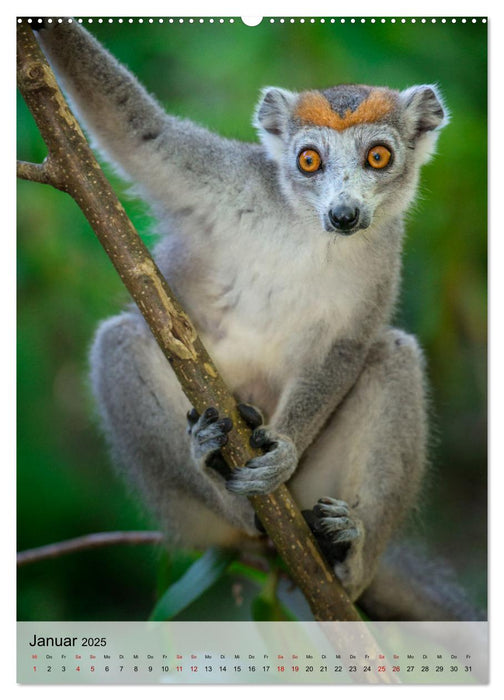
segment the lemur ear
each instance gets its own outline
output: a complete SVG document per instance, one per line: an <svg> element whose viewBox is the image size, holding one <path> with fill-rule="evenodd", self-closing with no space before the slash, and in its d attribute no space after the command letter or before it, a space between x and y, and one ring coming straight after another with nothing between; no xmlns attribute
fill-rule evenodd
<svg viewBox="0 0 504 700"><path fill-rule="evenodd" d="M437 88L432 85L421 85L412 87L400 93L400 98L403 108L409 137L420 154L422 162L426 162L433 153L439 130L448 123L449 118L447 110Z"/></svg>
<svg viewBox="0 0 504 700"><path fill-rule="evenodd" d="M296 94L283 89L272 87L262 89L261 98L256 109L253 124L258 130L260 138L273 158L278 157L282 144L282 137L287 129L288 121L292 113L293 108L297 98Z"/></svg>
<svg viewBox="0 0 504 700"><path fill-rule="evenodd" d="M401 93L401 99L406 117L415 137L420 136L426 132L431 131L443 125L446 119L446 108L443 107L442 99L435 86L426 85L412 87L406 90Z"/></svg>
<svg viewBox="0 0 504 700"><path fill-rule="evenodd" d="M265 130L269 134L277 136L281 136L284 131L296 98L295 94L283 89L273 87L269 87L262 90L261 98L258 104L255 115L254 124L257 128Z"/></svg>

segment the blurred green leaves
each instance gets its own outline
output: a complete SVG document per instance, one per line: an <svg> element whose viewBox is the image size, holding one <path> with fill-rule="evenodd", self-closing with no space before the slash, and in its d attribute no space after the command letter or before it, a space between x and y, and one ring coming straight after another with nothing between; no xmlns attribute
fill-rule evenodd
<svg viewBox="0 0 504 700"><path fill-rule="evenodd" d="M160 621L171 620L198 598L215 583L220 579L230 564L236 558L236 554L233 550L214 547L209 549L192 564L187 569L182 576L172 583L157 603L149 619L153 621Z"/></svg>
<svg viewBox="0 0 504 700"><path fill-rule="evenodd" d="M277 592L279 573L279 569L274 569L267 577L262 589L252 602L251 609L251 613L253 621L295 621L297 618L286 606L282 604L278 597Z"/></svg>
<svg viewBox="0 0 504 700"><path fill-rule="evenodd" d="M150 617L152 621L208 619L271 621L286 621L298 619L297 615L311 619L311 614L301 607L292 592L292 585L280 587L280 582L288 581L283 565L277 555L262 558L253 563L245 563L239 559L240 552L214 547L201 554L184 550L176 550L164 554L160 569L162 573L158 588L160 596ZM219 599L219 608L215 606L214 600Z"/></svg>

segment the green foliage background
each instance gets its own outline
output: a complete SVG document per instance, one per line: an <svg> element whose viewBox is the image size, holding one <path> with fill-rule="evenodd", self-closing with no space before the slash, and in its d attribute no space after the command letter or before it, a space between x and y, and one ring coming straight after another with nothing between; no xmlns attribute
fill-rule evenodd
<svg viewBox="0 0 504 700"><path fill-rule="evenodd" d="M92 32L141 79L171 113L187 116L230 138L255 140L250 120L260 87L270 84L299 90L350 81L402 88L418 83L438 83L451 113L451 122L440 137L437 157L424 170L420 196L410 216L404 260L404 287L396 322L418 336L427 356L433 413L432 469L422 515L415 523L417 536L452 561L475 602L486 604L486 405L487 107L486 25L482 23L369 23L268 23L250 29L239 21L211 23L92 24ZM86 355L97 321L118 311L128 299L121 283L76 205L66 195L40 184L19 182L18 205L18 549L23 549L95 531L151 527L147 514L113 474L86 387ZM182 552L169 557L152 547L117 547L81 553L25 567L19 573L18 618L24 620L131 620L147 618L167 584L181 576L194 556ZM256 608L268 600L272 580L236 565L222 580L177 619L249 618L252 599ZM21 159L41 162L46 149L24 104L18 97L18 154ZM153 223L145 207L127 195L123 184L107 169L138 230L148 243L153 243ZM290 597L289 606L302 615L302 606Z"/></svg>

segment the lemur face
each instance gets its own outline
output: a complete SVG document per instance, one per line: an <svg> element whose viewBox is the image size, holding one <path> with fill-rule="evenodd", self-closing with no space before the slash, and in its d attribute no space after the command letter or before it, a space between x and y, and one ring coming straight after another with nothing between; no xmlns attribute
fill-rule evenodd
<svg viewBox="0 0 504 700"><path fill-rule="evenodd" d="M406 209L414 195L420 166L432 155L439 127L446 121L445 111L434 88L422 85L401 93L388 89L354 85L343 85L325 90L295 94L274 88L266 89L256 114L256 124L269 154L278 164L280 186L298 215L315 213L326 232L348 236L371 226L378 217L399 215Z"/></svg>

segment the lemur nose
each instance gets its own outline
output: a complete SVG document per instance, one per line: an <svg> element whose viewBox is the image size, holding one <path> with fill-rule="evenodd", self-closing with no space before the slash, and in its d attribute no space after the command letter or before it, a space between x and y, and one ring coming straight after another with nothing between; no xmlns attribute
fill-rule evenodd
<svg viewBox="0 0 504 700"><path fill-rule="evenodd" d="M345 232L354 228L359 221L360 211L358 208L353 208L346 205L341 205L329 211L329 219L333 227L337 230Z"/></svg>

